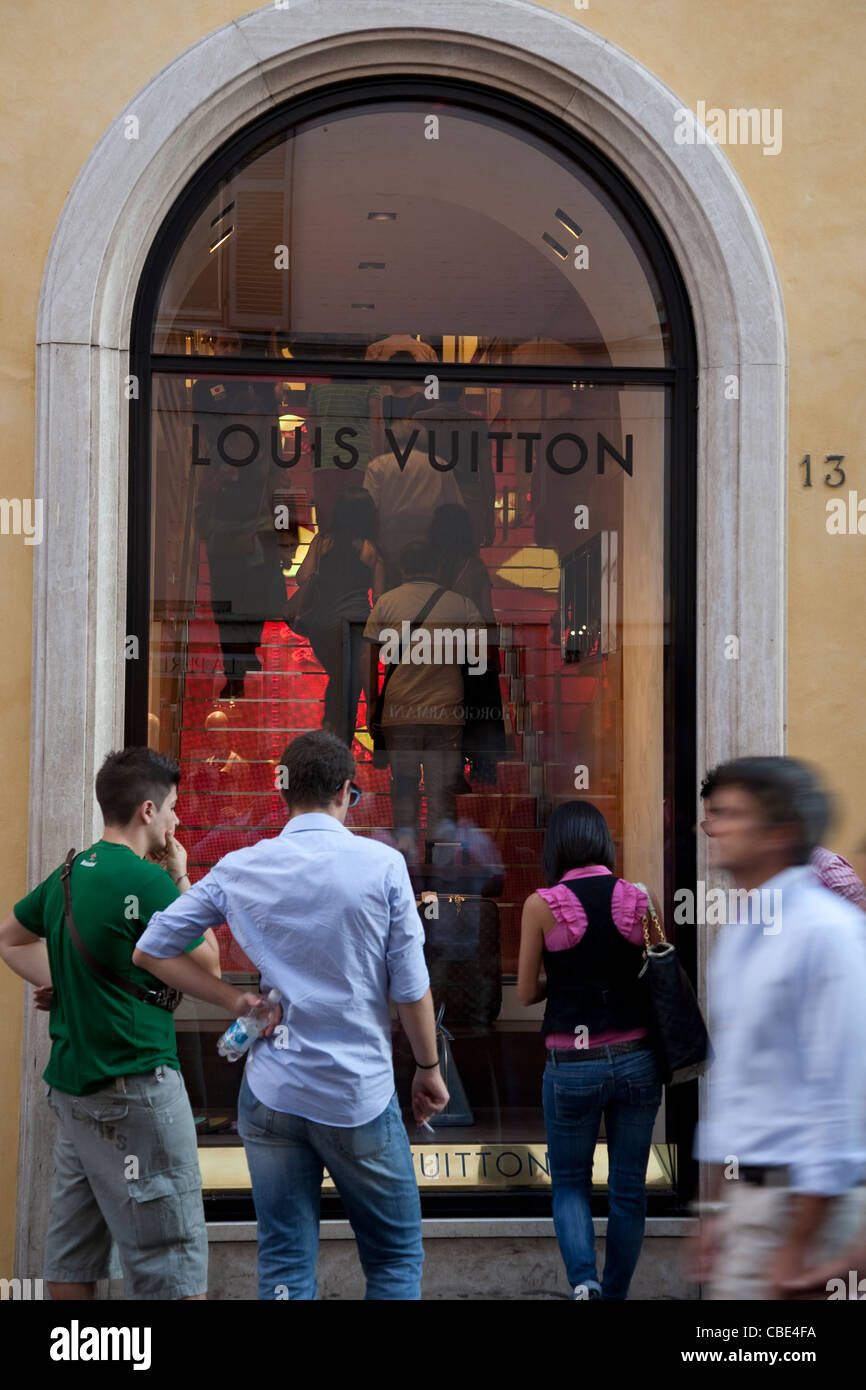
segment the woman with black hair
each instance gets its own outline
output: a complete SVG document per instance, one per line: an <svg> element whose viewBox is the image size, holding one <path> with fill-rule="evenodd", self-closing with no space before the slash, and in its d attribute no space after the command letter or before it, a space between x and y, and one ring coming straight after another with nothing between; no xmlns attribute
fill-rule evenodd
<svg viewBox="0 0 866 1390"><path fill-rule="evenodd" d="M302 629L329 678L325 691L322 726L339 736L351 747L354 736L361 685L362 631L371 610L370 590L375 603L382 590L385 575L382 558L375 541L377 529L377 511L369 492L359 487L347 489L338 495L329 526L315 536L297 576L298 586L314 584L313 592L305 597Z"/></svg>
<svg viewBox="0 0 866 1390"><path fill-rule="evenodd" d="M615 850L605 818L592 803L573 801L556 807L548 825L543 848L543 874L548 886L529 896L523 908L517 995L525 1006L547 999L542 1029L549 1054L543 1080L543 1100L552 1186L553 1216L558 1242L575 1299L625 1300L640 1253L645 1226L647 1165L653 1127L661 1099L661 1083L649 1036L649 1002L640 973L643 966L643 917L648 907L645 892L613 874ZM603 1114L607 1138L609 1212L604 1273L599 1284L590 1201L593 1159ZM538 981L543 962L546 981Z"/></svg>

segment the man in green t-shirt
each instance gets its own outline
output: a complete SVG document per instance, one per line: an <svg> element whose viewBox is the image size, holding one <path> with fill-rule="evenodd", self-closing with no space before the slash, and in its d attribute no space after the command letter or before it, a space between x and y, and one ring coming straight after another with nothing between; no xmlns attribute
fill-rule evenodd
<svg viewBox="0 0 866 1390"><path fill-rule="evenodd" d="M15 973L37 987L37 1003L50 1003L51 1054L45 1073L49 1104L59 1119L45 1274L52 1299L94 1298L96 1280L107 1277L111 1239L118 1243L128 1299L204 1299L207 1285L207 1247L194 1121L179 1067L172 1012L139 995L162 984L132 963L133 951L152 914L163 909L189 888L186 850L174 839L179 768L174 760L147 748L130 748L107 756L96 780L96 794L105 823L104 837L74 859L69 879L72 919L91 964L81 954L67 927L60 867L17 904L0 927L0 956ZM219 950L212 930L186 948L211 974L220 975ZM237 994L240 1014L259 1003L259 995ZM93 961L132 986L132 993L94 968Z"/></svg>

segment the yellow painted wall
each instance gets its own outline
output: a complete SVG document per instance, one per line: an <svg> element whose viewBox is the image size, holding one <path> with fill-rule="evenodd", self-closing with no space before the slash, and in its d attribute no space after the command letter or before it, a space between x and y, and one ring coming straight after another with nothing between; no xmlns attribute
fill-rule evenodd
<svg viewBox="0 0 866 1390"><path fill-rule="evenodd" d="M783 151L766 158L758 147L727 146L727 153L750 194L775 254L786 304L790 337L789 750L821 762L845 810L833 845L848 854L866 832L866 737L861 730L860 698L866 642L866 537L828 536L825 527L826 490L818 463L825 453L843 452L850 485L866 498L866 422L859 406L866 369L866 306L862 268L866 191L862 177L862 131L866 122L866 90L858 60L866 45L866 11L858 0L840 0L817 10L812 0L598 0L581 10L570 0L538 0L547 8L584 24L628 51L674 90L686 105L779 107L783 113ZM0 496L33 496L34 346L39 284L53 229L78 170L109 123L154 74L196 40L250 9L242 0L148 0L147 5L122 5L113 0L5 0L0 61L4 230L0 275L0 388L3 400L4 446L0 460ZM2 660L0 674L4 769L0 819L1 913L25 890L31 636L32 553L20 538L0 537ZM21 990L6 970L0 972L0 1277L12 1270ZM815 487L804 491L796 464L806 451L813 456ZM433 8L422 0L407 0L407 10L430 23ZM365 0L354 0L353 11L362 19Z"/></svg>

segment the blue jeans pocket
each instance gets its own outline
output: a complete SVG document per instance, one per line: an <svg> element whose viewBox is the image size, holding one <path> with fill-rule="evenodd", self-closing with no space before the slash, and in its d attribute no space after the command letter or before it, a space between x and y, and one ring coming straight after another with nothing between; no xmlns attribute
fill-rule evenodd
<svg viewBox="0 0 866 1390"><path fill-rule="evenodd" d="M628 1081L628 1098L631 1105L639 1108L650 1107L658 1108L661 1102L661 1086L658 1081L649 1083L639 1083Z"/></svg>
<svg viewBox="0 0 866 1390"><path fill-rule="evenodd" d="M360 1159L377 1157L388 1149L391 1143L394 1102L393 1099L382 1113L373 1120L362 1126L333 1130L332 1141L334 1145L345 1157Z"/></svg>
<svg viewBox="0 0 866 1390"><path fill-rule="evenodd" d="M553 1082L553 1091L556 1120L569 1121L580 1120L597 1111L600 1107L603 1086L601 1082L593 1082L589 1078L579 1084L570 1083L566 1085Z"/></svg>

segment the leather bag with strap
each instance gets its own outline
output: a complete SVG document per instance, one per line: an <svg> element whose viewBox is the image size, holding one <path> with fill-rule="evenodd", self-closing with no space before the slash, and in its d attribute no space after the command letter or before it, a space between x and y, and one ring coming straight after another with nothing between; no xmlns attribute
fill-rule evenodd
<svg viewBox="0 0 866 1390"><path fill-rule="evenodd" d="M676 1085L700 1076L712 1058L706 1025L693 989L672 943L668 942L645 885L637 882L636 886L646 894L648 907L642 921L646 951L643 971L648 985L652 1020L651 1036L663 1084ZM650 934L652 926L661 939L653 944Z"/></svg>

